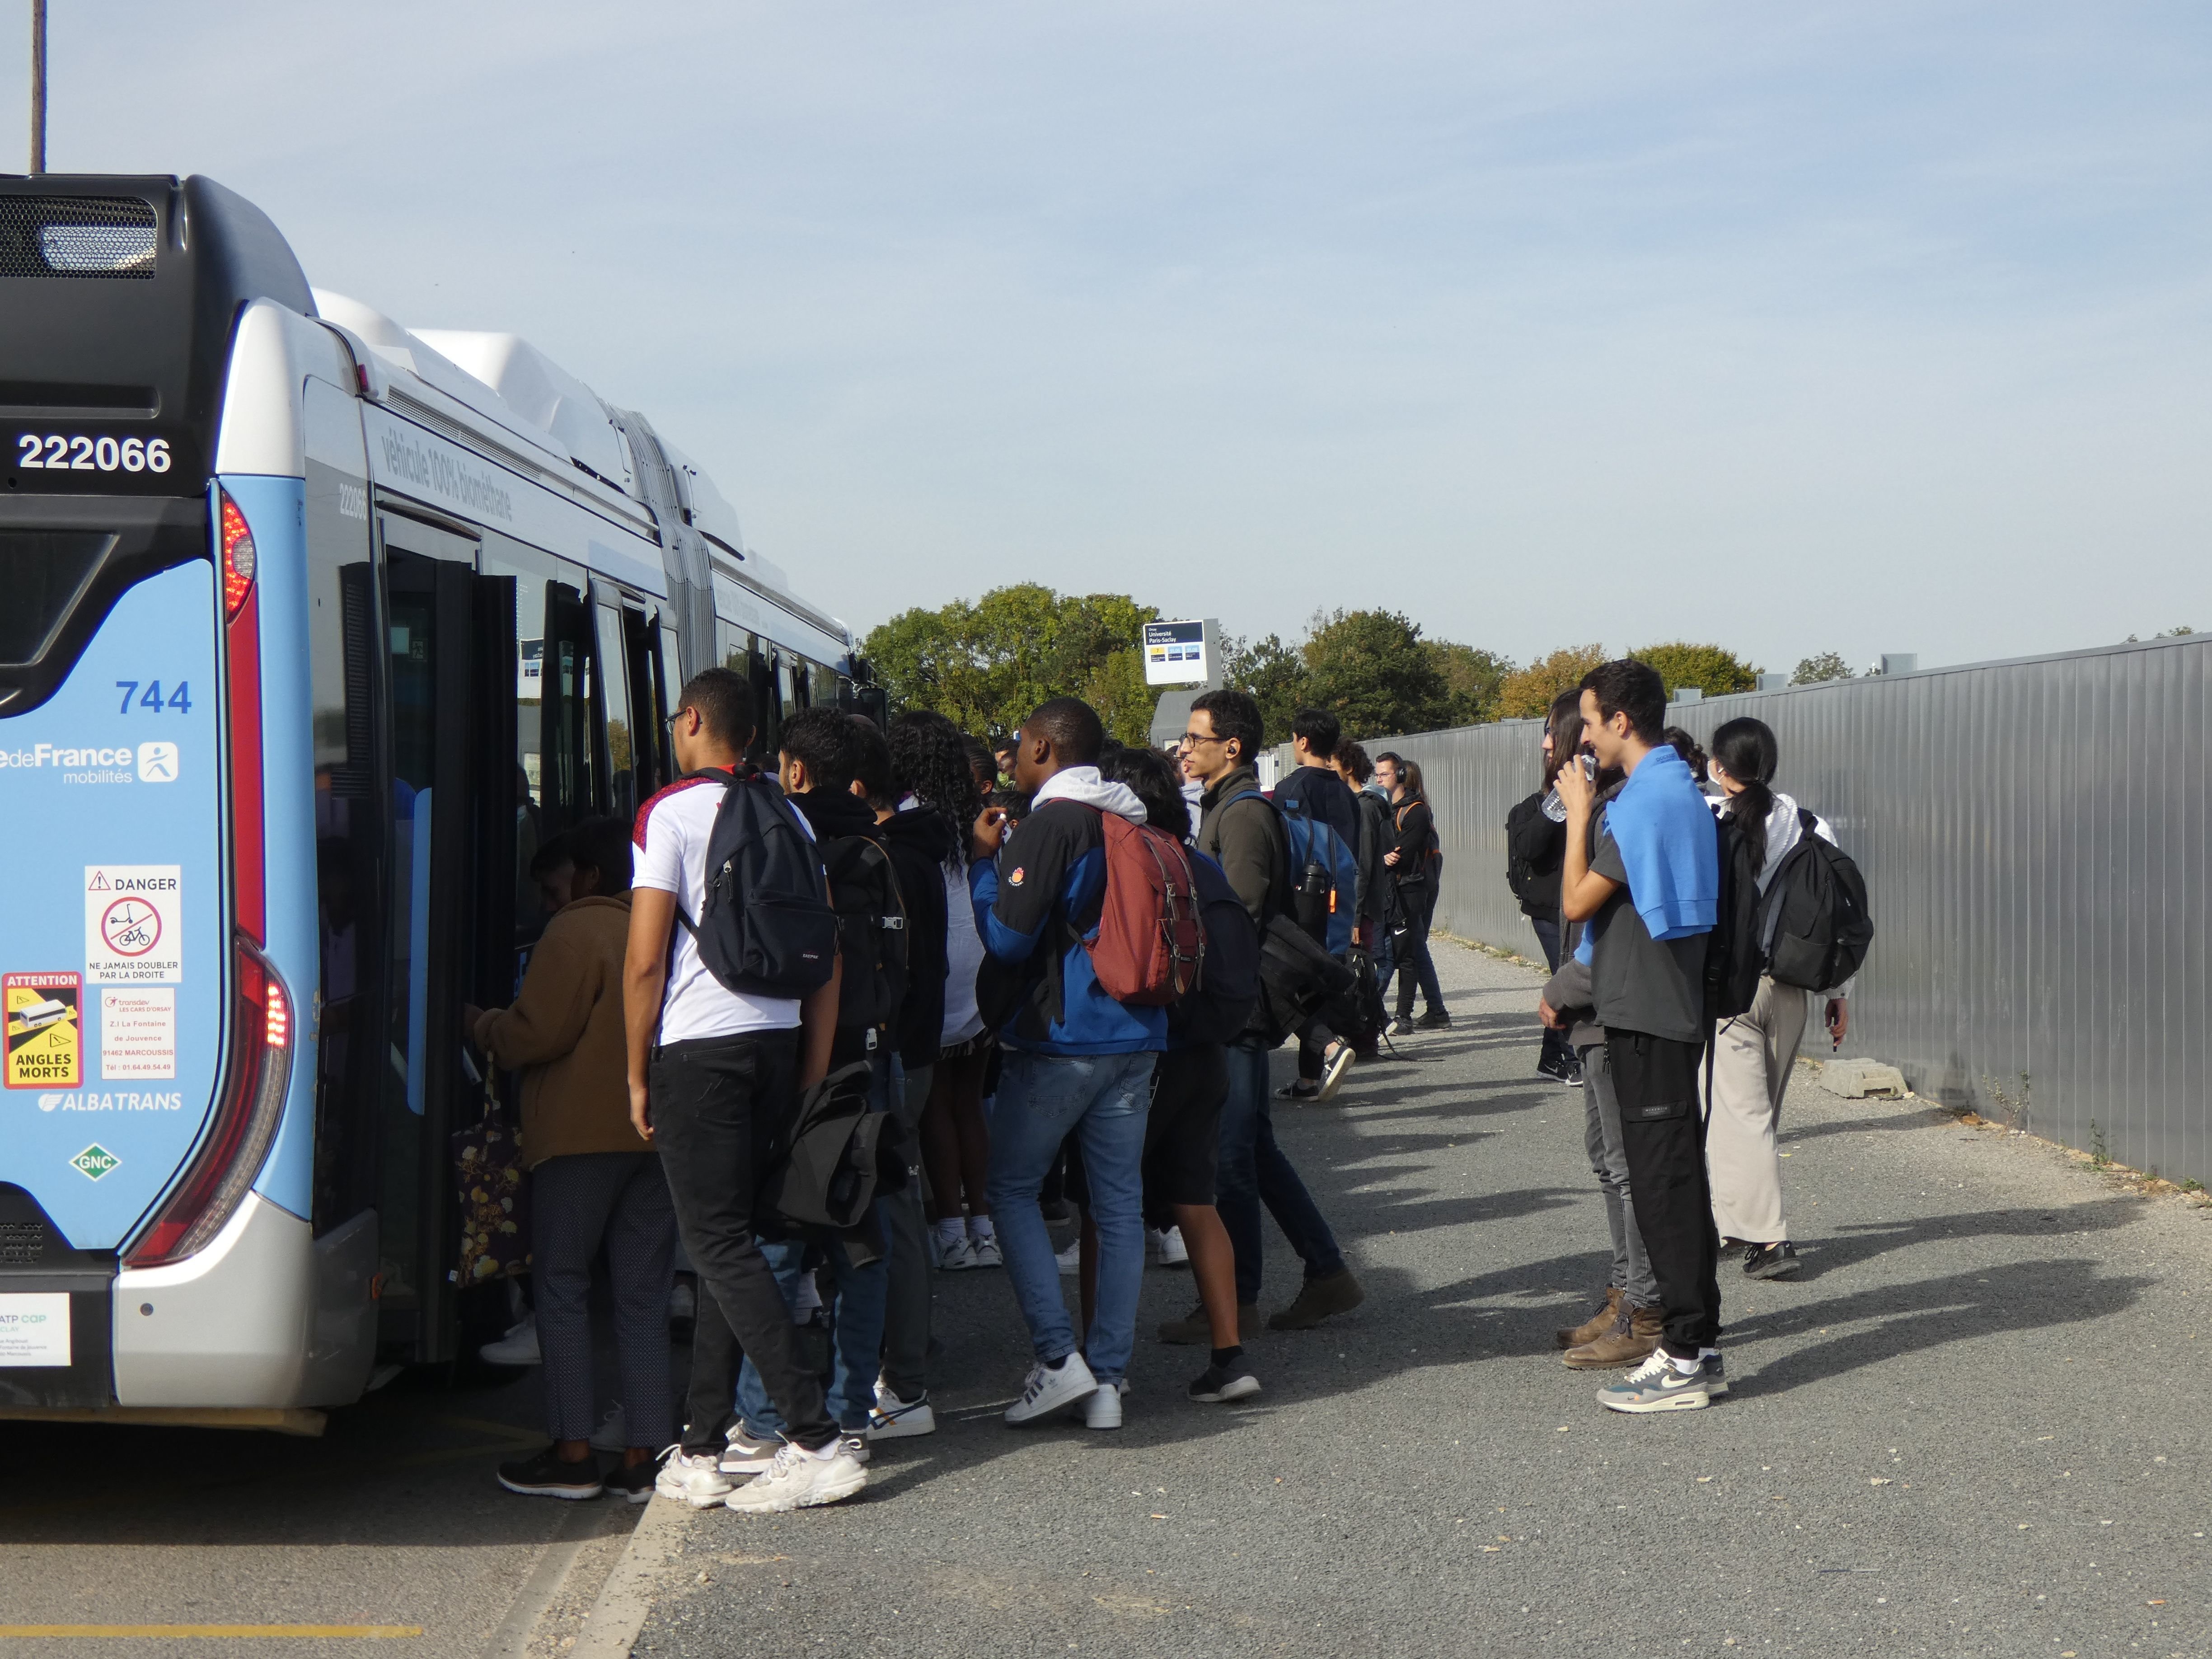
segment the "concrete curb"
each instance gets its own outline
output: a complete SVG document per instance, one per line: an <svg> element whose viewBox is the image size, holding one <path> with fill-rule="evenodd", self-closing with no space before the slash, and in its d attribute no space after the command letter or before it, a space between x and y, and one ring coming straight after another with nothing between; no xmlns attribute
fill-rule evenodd
<svg viewBox="0 0 2212 1659"><path fill-rule="evenodd" d="M676 1558L687 1505L656 1494L650 1503L594 1602L570 1656L572 1659L626 1659L653 1606L653 1577Z"/></svg>

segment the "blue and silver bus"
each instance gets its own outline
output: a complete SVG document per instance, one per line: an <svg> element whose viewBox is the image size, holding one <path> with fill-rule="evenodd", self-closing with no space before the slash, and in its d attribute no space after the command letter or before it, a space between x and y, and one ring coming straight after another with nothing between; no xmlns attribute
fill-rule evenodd
<svg viewBox="0 0 2212 1659"><path fill-rule="evenodd" d="M470 1288L460 1285L453 1141L483 1110L461 1039L461 1006L507 1001L544 920L526 872L538 845L586 814L629 811L672 775L665 720L684 674L711 661L750 675L770 748L785 711L816 702L867 709L877 699L848 631L750 549L713 482L639 414L615 407L512 334L410 331L362 303L312 288L277 228L250 203L205 178L48 176L0 179L0 815L9 844L0 927L8 1069L0 1106L0 1416L78 1416L302 1427L398 1366L454 1358Z"/></svg>

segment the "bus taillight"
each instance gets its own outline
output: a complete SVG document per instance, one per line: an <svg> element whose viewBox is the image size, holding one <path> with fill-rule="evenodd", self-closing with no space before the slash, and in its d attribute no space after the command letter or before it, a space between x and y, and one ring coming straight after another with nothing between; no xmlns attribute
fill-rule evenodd
<svg viewBox="0 0 2212 1659"><path fill-rule="evenodd" d="M220 526L226 620L235 619L252 590L256 572L257 555L252 535L242 514L227 491L220 492Z"/></svg>
<svg viewBox="0 0 2212 1659"><path fill-rule="evenodd" d="M274 965L242 936L236 942L228 1050L213 1121L185 1176L136 1243L125 1252L125 1265L134 1269L161 1266L187 1258L206 1247L237 1211L260 1171L279 1127L290 1073L291 999Z"/></svg>

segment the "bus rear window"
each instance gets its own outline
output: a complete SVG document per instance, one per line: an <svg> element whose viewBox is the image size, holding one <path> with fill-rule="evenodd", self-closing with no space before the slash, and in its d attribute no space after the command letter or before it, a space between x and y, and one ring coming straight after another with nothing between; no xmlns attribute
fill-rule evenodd
<svg viewBox="0 0 2212 1659"><path fill-rule="evenodd" d="M114 534L95 531L0 529L0 664L21 665L35 661L67 617L100 564L103 554L117 541Z"/></svg>

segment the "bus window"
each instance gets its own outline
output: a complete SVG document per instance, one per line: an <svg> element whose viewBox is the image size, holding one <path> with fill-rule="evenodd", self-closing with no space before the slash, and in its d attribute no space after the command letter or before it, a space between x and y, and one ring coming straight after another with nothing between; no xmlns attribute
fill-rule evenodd
<svg viewBox="0 0 2212 1659"><path fill-rule="evenodd" d="M610 605L594 605L600 670L601 711L605 724L610 811L625 817L634 817L638 803L635 774L640 760L629 700L630 677L626 669L621 612Z"/></svg>
<svg viewBox="0 0 2212 1659"><path fill-rule="evenodd" d="M384 866L381 795L376 755L377 617L371 550L366 453L356 400L312 378L305 390L306 514L309 660L321 995L313 1223L319 1236L376 1204L376 1109L382 1045L378 1042Z"/></svg>
<svg viewBox="0 0 2212 1659"><path fill-rule="evenodd" d="M754 700L757 732L755 744L746 757L755 764L773 768L781 735L783 709L779 690L781 671L776 663L756 647L749 659L749 676Z"/></svg>
<svg viewBox="0 0 2212 1659"><path fill-rule="evenodd" d="M544 827L547 772L544 748L548 592L556 565L551 556L487 532L480 566L486 578L506 580L512 587L514 614L516 738L514 778L515 848L515 945L518 951L535 943L547 921L529 867L538 848L550 836Z"/></svg>
<svg viewBox="0 0 2212 1659"><path fill-rule="evenodd" d="M667 752L666 729L662 721L663 695L658 684L657 629L642 611L625 608L622 614L635 753L634 790L641 804L674 776Z"/></svg>
<svg viewBox="0 0 2212 1659"><path fill-rule="evenodd" d="M541 673L541 750L540 834L550 838L599 810L596 732L592 710L592 626L588 607L582 599L580 574L563 565L562 576L574 575L580 580L549 581L545 589L544 665Z"/></svg>

